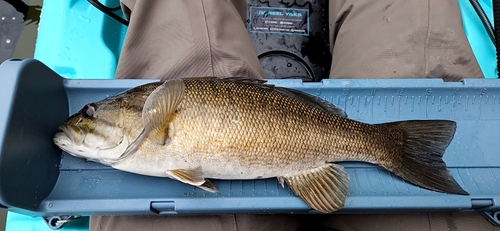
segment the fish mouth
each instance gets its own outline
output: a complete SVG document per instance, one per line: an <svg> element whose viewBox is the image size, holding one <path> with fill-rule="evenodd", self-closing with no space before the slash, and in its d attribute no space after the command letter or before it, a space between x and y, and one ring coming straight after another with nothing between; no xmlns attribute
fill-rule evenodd
<svg viewBox="0 0 500 231"><path fill-rule="evenodd" d="M54 139L58 138L59 139L64 139L62 136L64 135L70 141L74 144L79 145L81 145L85 139L85 134L82 129L73 125L63 124L58 127L58 129L62 131L62 133L60 132L55 135Z"/></svg>
<svg viewBox="0 0 500 231"><path fill-rule="evenodd" d="M69 138L64 132L58 132L54 135L53 140L53 142L59 147L65 151L68 151L66 147L70 146L73 143Z"/></svg>

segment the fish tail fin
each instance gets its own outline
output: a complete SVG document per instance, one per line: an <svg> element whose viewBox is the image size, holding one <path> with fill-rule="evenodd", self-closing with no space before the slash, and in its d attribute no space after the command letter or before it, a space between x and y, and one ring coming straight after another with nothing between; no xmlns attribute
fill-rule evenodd
<svg viewBox="0 0 500 231"><path fill-rule="evenodd" d="M403 140L402 145L398 154L400 158L395 158L397 163L392 163L387 166L381 165L400 177L418 186L440 192L463 195L469 195L455 180L447 168L445 163L442 159L443 154L453 138L456 128L456 124L454 121L442 120L415 120L411 121L405 121L379 124L391 130L396 129L403 133Z"/></svg>

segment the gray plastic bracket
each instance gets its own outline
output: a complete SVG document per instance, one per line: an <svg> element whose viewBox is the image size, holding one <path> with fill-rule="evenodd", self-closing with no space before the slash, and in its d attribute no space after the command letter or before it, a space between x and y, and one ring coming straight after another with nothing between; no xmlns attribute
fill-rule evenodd
<svg viewBox="0 0 500 231"><path fill-rule="evenodd" d="M43 217L44 220L47 224L52 230L58 230L64 227L67 223L80 218L80 216L66 215L61 215L59 216Z"/></svg>
<svg viewBox="0 0 500 231"><path fill-rule="evenodd" d="M500 224L500 210L496 211L492 211L482 212L483 216L494 225L497 226L499 226Z"/></svg>
<svg viewBox="0 0 500 231"><path fill-rule="evenodd" d="M487 220L491 222L492 224L496 226L500 225L500 211L496 205L495 207L495 200L492 198L477 198L475 199L471 199L471 205L472 209L479 210ZM488 210L489 211L484 211L484 210Z"/></svg>

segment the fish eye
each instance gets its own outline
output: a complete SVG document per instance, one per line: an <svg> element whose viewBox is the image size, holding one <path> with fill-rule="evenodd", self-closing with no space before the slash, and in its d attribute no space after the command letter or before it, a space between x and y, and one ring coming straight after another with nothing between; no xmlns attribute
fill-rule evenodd
<svg viewBox="0 0 500 231"><path fill-rule="evenodd" d="M95 112L95 106L90 104L85 106L87 108L83 109L85 110L83 114L86 117L93 117L93 116Z"/></svg>

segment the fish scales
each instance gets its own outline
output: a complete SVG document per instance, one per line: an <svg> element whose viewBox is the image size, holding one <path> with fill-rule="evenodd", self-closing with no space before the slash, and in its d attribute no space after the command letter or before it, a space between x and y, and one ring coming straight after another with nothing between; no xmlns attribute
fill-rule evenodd
<svg viewBox="0 0 500 231"><path fill-rule="evenodd" d="M359 161L377 164L415 185L440 192L467 195L447 169L442 157L456 130L456 123L448 120L425 120L401 121L372 125L349 119L342 110L319 98L296 90L265 85L261 81L236 78L223 79L213 78L186 78L186 79L147 84L95 103L91 103L65 121L60 127L61 131L54 136L54 143L69 154L105 164L121 170L150 176L169 177L214 193L218 190L208 179L254 179L276 177L281 185L286 184L311 207L322 212L333 212L343 207L348 192L349 176L343 167L334 162L349 161Z"/></svg>
<svg viewBox="0 0 500 231"><path fill-rule="evenodd" d="M368 160L368 157L358 158L359 153L367 153L370 136L370 130L368 126L360 126L356 121L348 121L344 118L330 114L310 106L294 98L286 97L270 88L264 88L242 83L230 83L207 81L186 81L186 95L172 121L176 134L169 148L183 150L187 153L200 153L199 161L209 163L214 159L219 159L221 153L230 156L223 158L227 161L236 161L244 166L269 168L274 167L287 167L294 164L293 170L310 167L320 162L343 160L352 158Z"/></svg>

